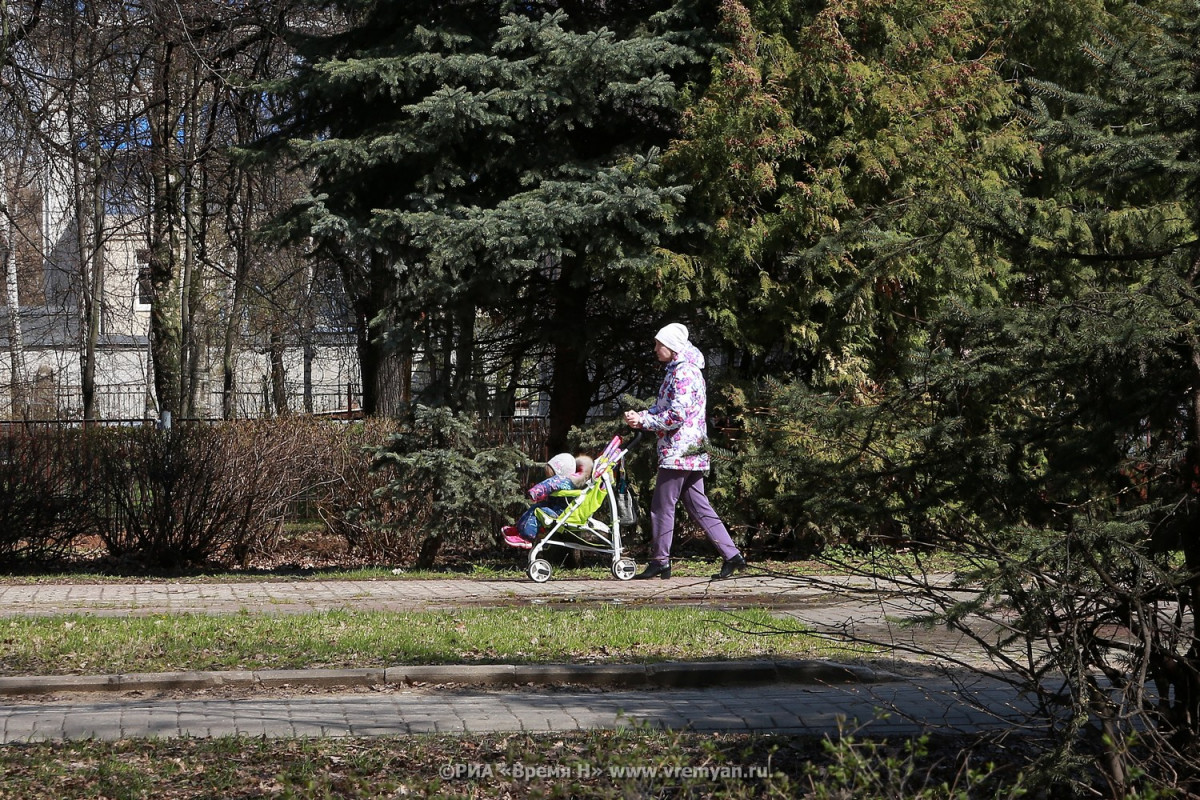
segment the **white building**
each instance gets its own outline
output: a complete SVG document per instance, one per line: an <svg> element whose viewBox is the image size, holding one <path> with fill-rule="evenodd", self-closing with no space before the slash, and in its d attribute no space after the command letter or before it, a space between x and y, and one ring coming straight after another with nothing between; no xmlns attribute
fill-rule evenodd
<svg viewBox="0 0 1200 800"><path fill-rule="evenodd" d="M0 167L0 361L0 418L77 419L83 416L82 358L87 338L83 291L93 265L82 263L74 216L65 193L48 189L44 177L21 181ZM94 381L97 418L111 420L158 419L149 343L151 305L147 273L148 237L115 214L106 218L107 233L101 250L102 278ZM302 331L294 327L283 339L280 358L288 410L333 414L357 407L360 386L353 333L346 320L333 320L328 313L315 315ZM196 417L221 418L223 405L224 300L229 294L229 279L214 270L205 276L207 319L198 319L195 351ZM274 414L270 349L248 317L241 324L234 358L237 386L234 407L238 418Z"/></svg>

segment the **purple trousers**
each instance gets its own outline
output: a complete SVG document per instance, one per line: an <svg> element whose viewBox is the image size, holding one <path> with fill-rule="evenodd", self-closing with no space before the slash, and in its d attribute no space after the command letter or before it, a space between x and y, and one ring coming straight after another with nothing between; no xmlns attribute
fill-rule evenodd
<svg viewBox="0 0 1200 800"><path fill-rule="evenodd" d="M739 550L733 542L725 526L712 508L705 493L703 478L703 472L659 468L651 505L652 538L650 556L650 561L664 566L669 564L675 526L676 504L681 501L689 514L701 527L707 537L725 561L739 555Z"/></svg>

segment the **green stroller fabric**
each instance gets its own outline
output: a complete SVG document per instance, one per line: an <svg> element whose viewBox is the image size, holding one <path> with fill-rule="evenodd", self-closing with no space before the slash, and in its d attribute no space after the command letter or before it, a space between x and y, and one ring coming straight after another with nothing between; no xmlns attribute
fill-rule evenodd
<svg viewBox="0 0 1200 800"><path fill-rule="evenodd" d="M572 489L556 491L552 496L572 498L571 503L560 515L550 513L543 509L539 509L535 512L544 526L550 527L561 519L561 514L568 514L563 525L581 527L585 526L591 517L601 506L607 496L607 491L602 481L596 481L582 489ZM578 499L583 496L582 502Z"/></svg>

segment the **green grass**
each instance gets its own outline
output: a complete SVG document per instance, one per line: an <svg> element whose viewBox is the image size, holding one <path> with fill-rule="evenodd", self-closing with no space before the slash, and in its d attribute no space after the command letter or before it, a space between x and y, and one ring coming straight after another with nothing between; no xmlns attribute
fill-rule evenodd
<svg viewBox="0 0 1200 800"><path fill-rule="evenodd" d="M191 800L219 798L290 798L296 800L426 797L498 800L516 797L566 798L764 798L821 797L990 798L1000 800L1020 796L1022 779L1015 768L995 769L969 750L984 743L965 737L930 742L935 746L911 756L903 745L862 751L860 744L846 739L832 747L817 737L678 733L628 729L542 735L522 733L488 735L272 740L244 737L235 738L15 744L0 749L0 798L31 800L90 798L118 800ZM968 763L982 772L961 768L967 757Z"/></svg>
<svg viewBox="0 0 1200 800"><path fill-rule="evenodd" d="M719 611L691 608L638 608L607 605L583 608L472 608L424 612L341 611L288 615L238 613L231 615L176 614L141 617L102 617L87 615L12 618L0 621L0 675L96 674L190 670L358 668L411 664L484 663L640 663L673 660L830 656L831 647L761 609Z"/></svg>

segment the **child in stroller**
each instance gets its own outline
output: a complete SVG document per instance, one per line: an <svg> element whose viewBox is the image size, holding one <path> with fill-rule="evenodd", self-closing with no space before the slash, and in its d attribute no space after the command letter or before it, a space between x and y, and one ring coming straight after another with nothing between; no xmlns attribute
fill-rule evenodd
<svg viewBox="0 0 1200 800"><path fill-rule="evenodd" d="M569 453L560 453L549 460L545 466L547 477L527 490L532 504L523 512L514 525L504 526L500 531L506 545L521 549L530 549L542 529L542 523L537 511L543 509L556 515L566 509L570 499L561 493L566 490L583 488L592 477L593 460L587 455L573 456Z"/></svg>
<svg viewBox="0 0 1200 800"><path fill-rule="evenodd" d="M549 579L552 571L550 563L540 555L550 545L584 552L602 554L610 558L612 575L621 580L631 579L636 571L636 562L622 555L621 525L630 526L634 520L623 518L618 507L618 496L626 496L629 491L624 478L623 463L629 448L623 448L621 436L615 436L594 463L585 456L580 457L585 468L576 473L584 480L576 487L558 490L555 495L567 503L557 511L536 505L532 510L542 534L535 538L529 551L527 573L532 580L540 583ZM634 437L633 443L640 439L640 434Z"/></svg>

